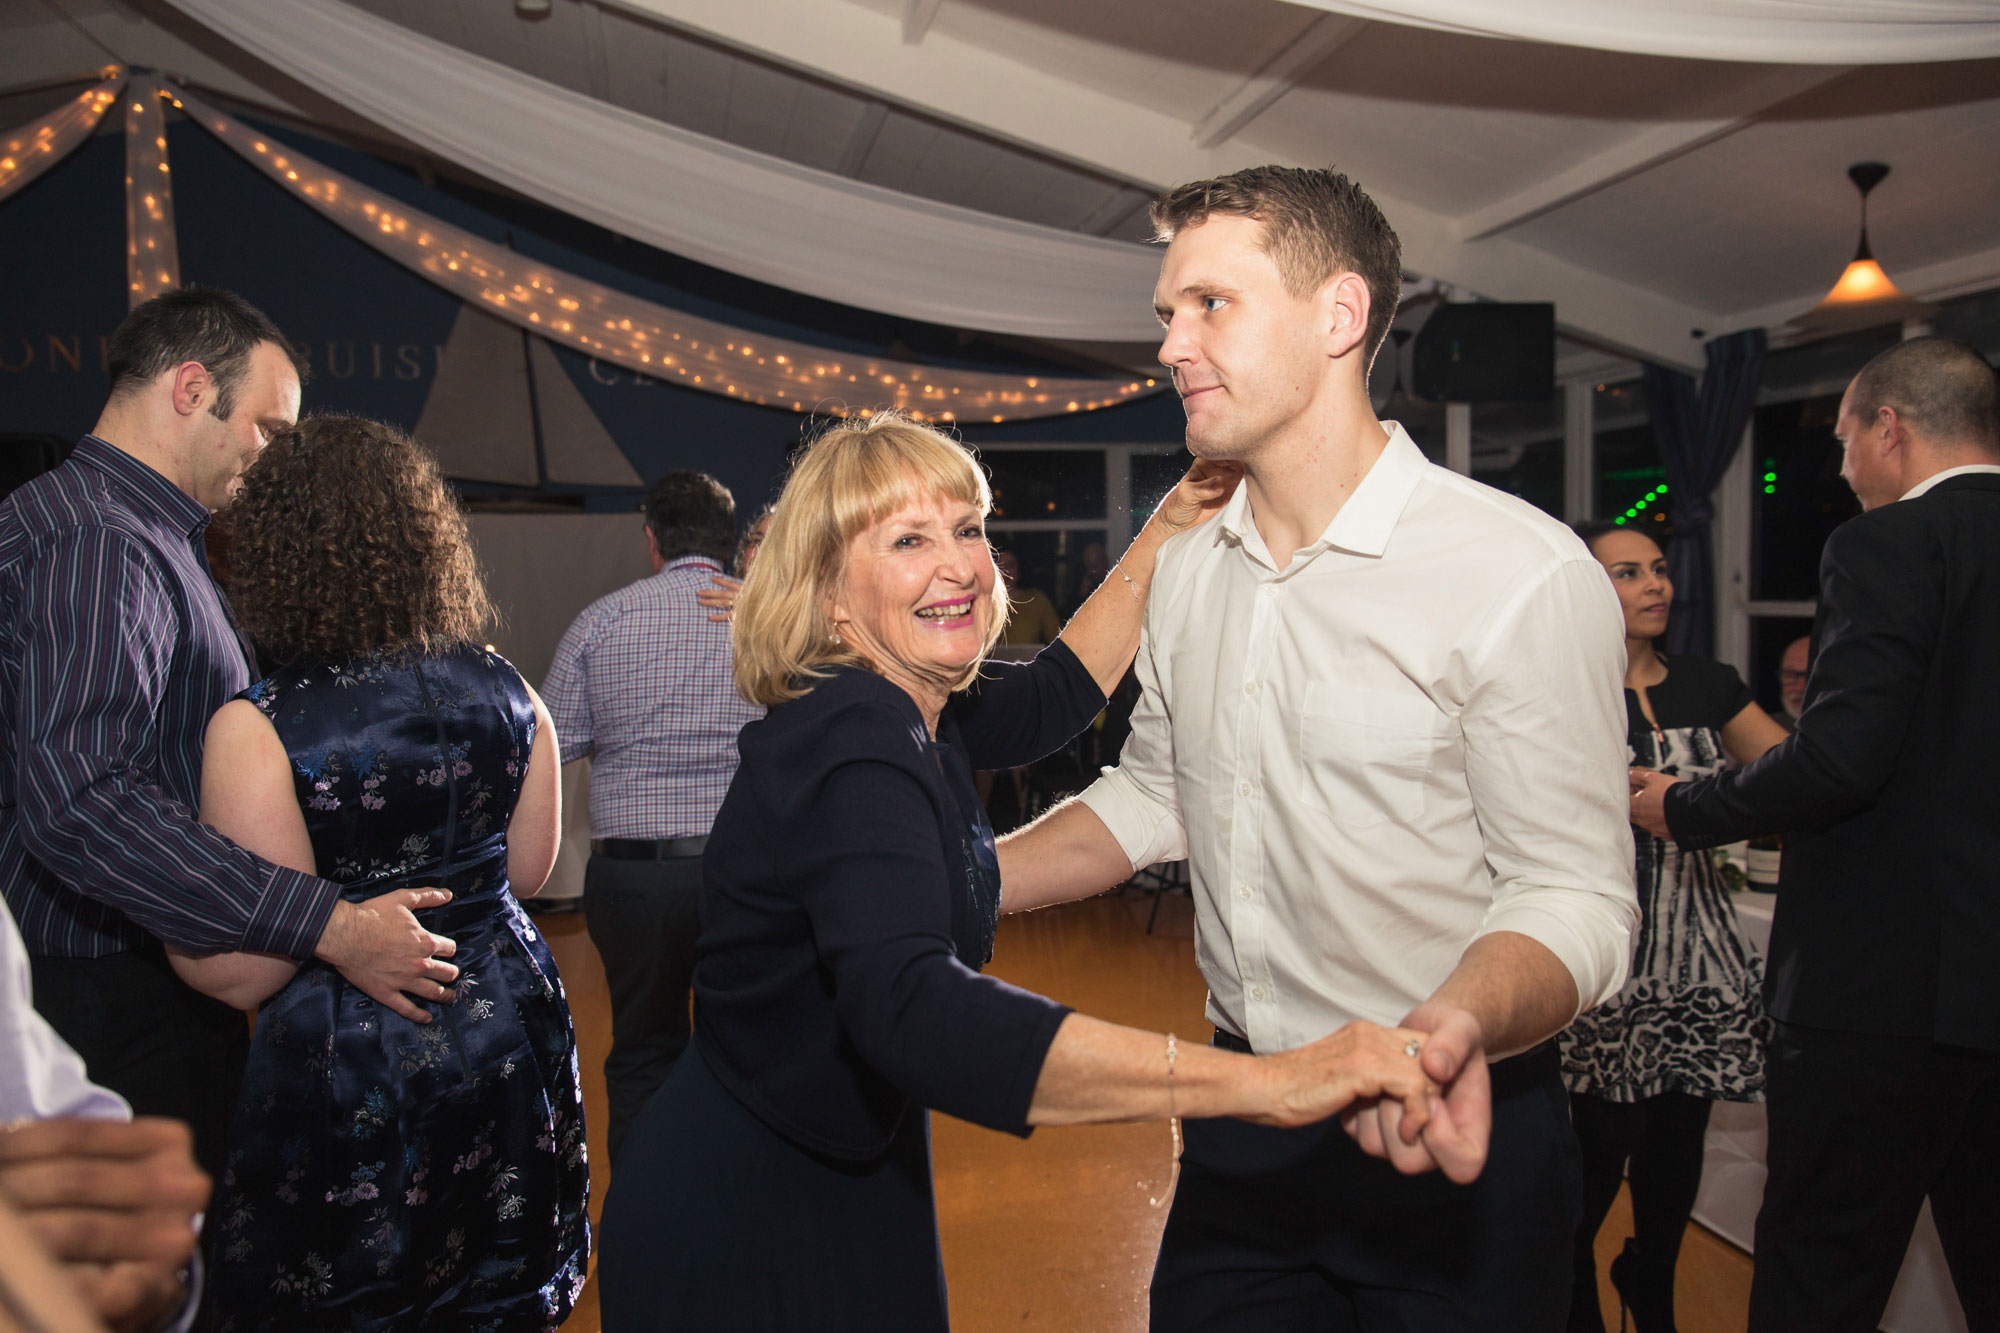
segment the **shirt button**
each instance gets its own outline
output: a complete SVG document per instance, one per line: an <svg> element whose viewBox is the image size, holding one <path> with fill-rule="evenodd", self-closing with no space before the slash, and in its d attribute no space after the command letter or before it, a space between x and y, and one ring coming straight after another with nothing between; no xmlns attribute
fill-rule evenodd
<svg viewBox="0 0 2000 1333"><path fill-rule="evenodd" d="M1244 693L1248 696L1255 696L1258 692L1258 684L1254 680L1245 684L1244 689Z"/></svg>
<svg viewBox="0 0 2000 1333"><path fill-rule="evenodd" d="M1266 995L1266 990L1261 986L1257 986L1252 988L1250 993L1253 1000L1259 1002L1265 1001Z"/></svg>
<svg viewBox="0 0 2000 1333"><path fill-rule="evenodd" d="M1239 784L1239 794L1245 797L1252 795L1252 784L1246 781Z"/></svg>
<svg viewBox="0 0 2000 1333"><path fill-rule="evenodd" d="M1249 885L1239 885L1237 889L1237 896L1244 901L1250 901L1253 897L1253 891Z"/></svg>

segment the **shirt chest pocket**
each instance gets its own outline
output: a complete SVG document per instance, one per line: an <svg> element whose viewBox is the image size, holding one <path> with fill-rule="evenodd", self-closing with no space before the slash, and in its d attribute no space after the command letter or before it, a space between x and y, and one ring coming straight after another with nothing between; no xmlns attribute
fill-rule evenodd
<svg viewBox="0 0 2000 1333"><path fill-rule="evenodd" d="M1408 822L1420 815L1442 714L1424 698L1352 688L1335 680L1308 681L1299 724L1299 749L1307 802L1343 826L1364 827L1391 821Z"/></svg>

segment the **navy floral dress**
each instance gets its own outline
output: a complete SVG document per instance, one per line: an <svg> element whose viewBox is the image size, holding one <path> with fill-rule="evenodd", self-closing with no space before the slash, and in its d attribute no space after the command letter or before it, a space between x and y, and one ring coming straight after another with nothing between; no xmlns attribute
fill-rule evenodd
<svg viewBox="0 0 2000 1333"><path fill-rule="evenodd" d="M526 771L536 723L529 694L513 667L494 654L470 649L419 658L385 657L283 670L244 692L272 721L288 753L319 870L355 902L401 887L445 886L455 900L418 914L425 927L457 941L457 1003L426 1006L434 1020L418 1025L375 1003L323 963L310 962L260 1009L226 1162L205 1230L209 1270L203 1324L220 1332L412 1329L553 1330L565 1320L584 1282L589 1239L584 1128L570 1015L549 949L512 898L506 872L506 832Z"/></svg>

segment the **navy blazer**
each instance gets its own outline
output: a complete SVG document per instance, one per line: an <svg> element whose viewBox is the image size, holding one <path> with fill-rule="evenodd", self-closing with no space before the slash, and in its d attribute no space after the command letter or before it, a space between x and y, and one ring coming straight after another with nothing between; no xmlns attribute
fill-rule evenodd
<svg viewBox="0 0 2000 1333"><path fill-rule="evenodd" d="M2000 741L1993 677L2000 660L2000 474L1968 474L1945 480L1920 497L1871 510L1836 529L1825 545L1808 693L1796 733L1746 768L1668 789L1665 808L1670 829L1684 847L1703 848L1751 835L1781 831L1786 839L1765 989L1771 1014L1794 1024L1853 1032L1917 1037L1986 1050L2000 1050L2000 837L1991 772Z"/></svg>
<svg viewBox="0 0 2000 1333"><path fill-rule="evenodd" d="M916 704L902 689L873 672L845 667L741 731L739 768L717 816L704 856L700 943L694 981L696 1042L722 1084L771 1128L809 1149L844 1159L867 1159L886 1149L911 1101L1023 1136L1032 1089L1066 1007L977 973L990 952L993 900L978 908L972 857L992 857L991 833L972 793L971 769L1015 767L1045 755L1090 724L1106 699L1073 653L1058 642L1029 664L988 663L974 689L949 700L932 743ZM997 885L997 867L987 859L985 884Z"/></svg>

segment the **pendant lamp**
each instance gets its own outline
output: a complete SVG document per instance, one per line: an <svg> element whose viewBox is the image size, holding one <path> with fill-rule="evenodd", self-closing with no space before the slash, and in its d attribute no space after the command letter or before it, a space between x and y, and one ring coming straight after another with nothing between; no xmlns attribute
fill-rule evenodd
<svg viewBox="0 0 2000 1333"><path fill-rule="evenodd" d="M1851 165L1847 173L1861 195L1861 229L1856 255L1819 305L1792 320L1791 326L1804 332L1832 332L1926 316L1935 312L1936 306L1912 299L1894 285L1872 254L1867 232L1867 198L1889 173L1891 167L1879 162L1862 162Z"/></svg>

